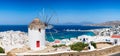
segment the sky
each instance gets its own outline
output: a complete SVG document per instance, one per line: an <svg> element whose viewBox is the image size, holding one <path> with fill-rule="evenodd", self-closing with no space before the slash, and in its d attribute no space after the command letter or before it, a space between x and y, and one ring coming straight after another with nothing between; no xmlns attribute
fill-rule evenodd
<svg viewBox="0 0 120 56"><path fill-rule="evenodd" d="M66 23L70 22L75 23L86 22L90 22L99 23L103 22L116 20L120 20L120 0L0 0L0 24L15 25L25 25L30 23L34 18L39 17L42 21L46 21L44 20L46 19L42 18L41 13L44 7L45 15L51 16L49 15L54 15L52 20L49 22L52 23L56 24L61 23Z"/></svg>

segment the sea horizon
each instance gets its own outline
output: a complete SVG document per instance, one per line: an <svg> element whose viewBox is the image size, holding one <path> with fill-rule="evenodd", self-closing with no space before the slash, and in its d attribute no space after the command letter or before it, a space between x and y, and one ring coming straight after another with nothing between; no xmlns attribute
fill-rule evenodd
<svg viewBox="0 0 120 56"><path fill-rule="evenodd" d="M85 30L98 29L106 28L107 27L99 26L89 26L75 25L53 25L55 26L51 29L46 29L46 40L52 42L50 41L54 41L54 39L61 39L59 40L64 39L77 38L78 36L85 35L93 36L96 35L92 32L88 31L77 31L80 30ZM8 31L12 30L13 31L19 31L23 32L28 33L28 25L0 25L0 32ZM72 31L66 31L68 30L74 30ZM52 34L53 35L50 34L51 32Z"/></svg>

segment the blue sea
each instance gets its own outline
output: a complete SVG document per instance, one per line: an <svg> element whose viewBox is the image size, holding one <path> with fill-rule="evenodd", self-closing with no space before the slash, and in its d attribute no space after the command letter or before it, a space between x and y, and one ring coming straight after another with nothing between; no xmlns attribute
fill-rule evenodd
<svg viewBox="0 0 120 56"><path fill-rule="evenodd" d="M105 28L107 27L99 26L89 26L75 25L53 25L55 26L51 29L47 29L46 32L46 40L51 42L55 40L53 39L64 39L68 38L66 39L75 38L82 35L88 35L92 36L96 35L92 32L88 31L66 31L67 29L72 30L87 30L96 29ZM15 31L19 31L26 32L27 34L28 30L28 25L0 25L0 32L14 30Z"/></svg>

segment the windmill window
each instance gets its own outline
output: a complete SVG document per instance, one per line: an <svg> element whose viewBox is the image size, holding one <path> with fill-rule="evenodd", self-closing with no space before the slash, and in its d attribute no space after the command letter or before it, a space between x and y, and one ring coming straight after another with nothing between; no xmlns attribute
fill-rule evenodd
<svg viewBox="0 0 120 56"><path fill-rule="evenodd" d="M41 32L41 29L39 29L39 32Z"/></svg>

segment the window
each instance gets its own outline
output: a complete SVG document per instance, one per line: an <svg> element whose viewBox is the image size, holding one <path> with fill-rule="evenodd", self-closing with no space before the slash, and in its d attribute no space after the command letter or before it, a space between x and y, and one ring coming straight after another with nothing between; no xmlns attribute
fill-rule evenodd
<svg viewBox="0 0 120 56"><path fill-rule="evenodd" d="M39 32L41 32L41 29L39 29Z"/></svg>
<svg viewBox="0 0 120 56"><path fill-rule="evenodd" d="M40 41L36 41L36 47L40 47Z"/></svg>

